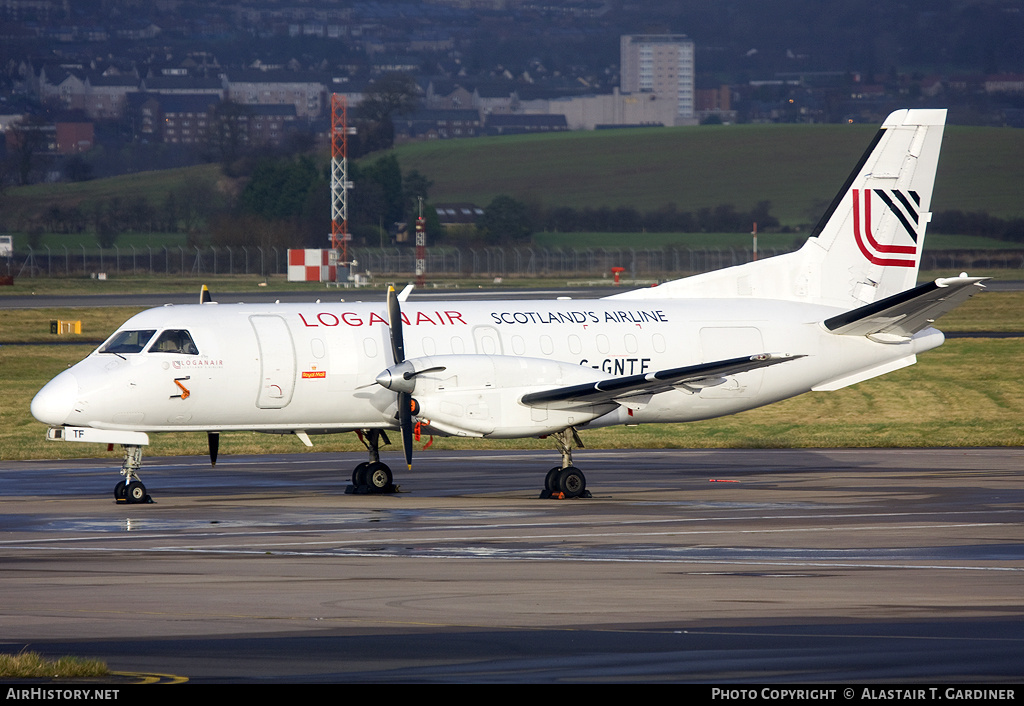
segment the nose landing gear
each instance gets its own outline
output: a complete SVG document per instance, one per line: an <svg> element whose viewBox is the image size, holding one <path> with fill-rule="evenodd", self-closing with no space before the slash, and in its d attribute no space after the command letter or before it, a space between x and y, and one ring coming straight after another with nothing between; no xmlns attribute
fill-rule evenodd
<svg viewBox="0 0 1024 706"><path fill-rule="evenodd" d="M123 445L124 457L120 474L126 477L115 485L114 494L115 502L131 504L153 503L151 496L147 493L146 488L139 478L138 471L141 467L142 447L138 445Z"/></svg>

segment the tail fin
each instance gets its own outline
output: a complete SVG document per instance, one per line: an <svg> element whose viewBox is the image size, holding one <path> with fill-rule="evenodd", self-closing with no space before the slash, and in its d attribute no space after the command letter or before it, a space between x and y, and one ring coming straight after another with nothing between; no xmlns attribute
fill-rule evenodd
<svg viewBox="0 0 1024 706"><path fill-rule="evenodd" d="M661 284L657 287L618 294L611 298L700 298L704 297L765 298L822 303L846 309L866 305L915 286L925 235L946 113L946 110L900 110L889 115L800 251Z"/></svg>
<svg viewBox="0 0 1024 706"><path fill-rule="evenodd" d="M812 233L803 250L822 249L820 264L821 298L837 304L866 304L915 287L924 241L926 226L930 219L930 204L946 115L946 110L901 110L889 116Z"/></svg>

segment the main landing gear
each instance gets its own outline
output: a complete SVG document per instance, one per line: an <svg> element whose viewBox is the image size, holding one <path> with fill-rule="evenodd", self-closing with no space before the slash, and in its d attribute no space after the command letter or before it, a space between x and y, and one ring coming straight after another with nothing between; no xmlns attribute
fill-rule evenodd
<svg viewBox="0 0 1024 706"><path fill-rule="evenodd" d="M390 444L388 437L382 430L372 429L364 433L359 433L359 438L366 445L369 455L369 460L357 465L352 473L352 482L346 489L346 494L366 494L375 493L387 494L396 493L398 489L393 483L393 475L389 466L380 461L379 449L381 442L386 445Z"/></svg>
<svg viewBox="0 0 1024 706"><path fill-rule="evenodd" d="M540 495L540 499L591 498L591 494L586 488L586 480L583 472L572 465L572 454L573 442L580 448L585 448L574 427L570 427L552 436L562 455L562 464L551 469L546 476L544 489Z"/></svg>
<svg viewBox="0 0 1024 706"><path fill-rule="evenodd" d="M151 503L153 502L144 485L139 478L138 471L141 467L142 447L138 445L123 445L124 457L120 473L126 478L116 483L114 491L114 497L116 501L131 504Z"/></svg>

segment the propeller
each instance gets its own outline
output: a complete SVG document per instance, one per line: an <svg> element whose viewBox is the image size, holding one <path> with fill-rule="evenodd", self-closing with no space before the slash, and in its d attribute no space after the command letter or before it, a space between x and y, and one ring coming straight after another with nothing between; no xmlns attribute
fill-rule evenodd
<svg viewBox="0 0 1024 706"><path fill-rule="evenodd" d="M396 368L401 366L405 361L405 353L400 304L393 286L389 286L387 296L387 307L391 342L394 363ZM412 465L412 451L413 431L412 410L413 402L411 391L399 389L397 392L398 402L399 422L407 466L411 471ZM403 376L406 380L411 378Z"/></svg>

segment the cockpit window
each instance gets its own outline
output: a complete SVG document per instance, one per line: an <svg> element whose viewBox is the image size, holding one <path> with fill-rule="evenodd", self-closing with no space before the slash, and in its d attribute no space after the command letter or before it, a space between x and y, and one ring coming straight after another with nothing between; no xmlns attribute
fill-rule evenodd
<svg viewBox="0 0 1024 706"><path fill-rule="evenodd" d="M159 336L150 349L150 353L170 353L190 355L198 355L198 351L188 331L184 330L165 330Z"/></svg>
<svg viewBox="0 0 1024 706"><path fill-rule="evenodd" d="M102 353L125 354L137 353L141 352L156 332L155 330L125 330L117 333L109 339L107 343L102 346L98 352Z"/></svg>

